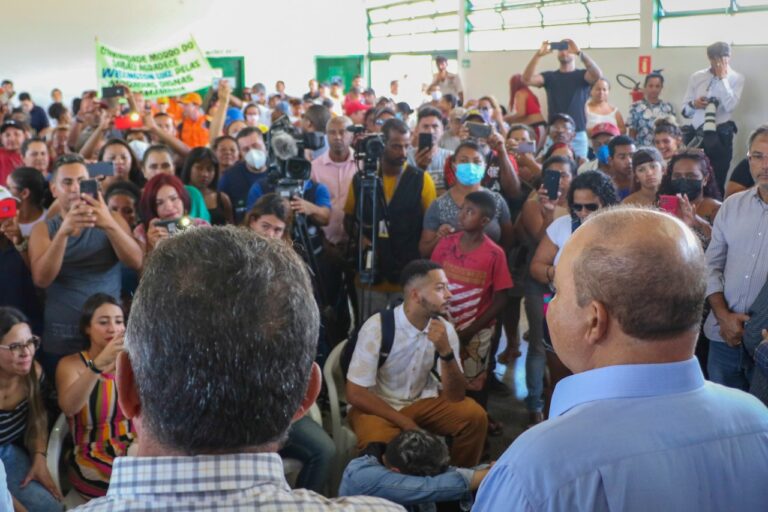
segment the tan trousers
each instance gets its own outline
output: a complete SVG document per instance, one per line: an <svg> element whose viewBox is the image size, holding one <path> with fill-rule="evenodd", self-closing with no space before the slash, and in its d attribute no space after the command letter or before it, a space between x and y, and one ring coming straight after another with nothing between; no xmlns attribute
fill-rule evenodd
<svg viewBox="0 0 768 512"><path fill-rule="evenodd" d="M406 415L422 428L434 434L452 437L451 456L452 464L459 467L471 467L478 464L482 455L487 431L487 412L471 398L466 398L460 402L452 402L440 397L419 400L399 411ZM358 439L358 449L362 450L371 442L389 442L401 432L400 428L381 417L364 413L352 407L348 415L348 419Z"/></svg>

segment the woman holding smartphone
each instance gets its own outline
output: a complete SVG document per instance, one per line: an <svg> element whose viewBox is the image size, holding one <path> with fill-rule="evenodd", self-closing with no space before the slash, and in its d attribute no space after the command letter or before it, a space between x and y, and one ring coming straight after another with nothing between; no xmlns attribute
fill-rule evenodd
<svg viewBox="0 0 768 512"><path fill-rule="evenodd" d="M113 461L117 457L126 455L136 436L130 419L126 418L117 401L117 390L115 382L115 362L118 354L123 350L125 326L124 312L116 299L107 294L99 293L88 298L84 304L80 324L81 333L88 341L89 345L87 349L65 357L59 362L56 372L56 381L60 408L67 417L74 444L74 450L70 461L69 478L76 491L87 499L105 495L109 484Z"/></svg>
<svg viewBox="0 0 768 512"><path fill-rule="evenodd" d="M563 248L573 232L593 213L601 208L618 204L619 200L612 179L602 171L586 171L573 179L567 191L567 203L570 215L559 217L549 225L533 256L530 267L530 273L534 280L544 286L550 291L553 282L557 264ZM547 365L550 371L552 390L559 380L571 374L553 351L546 324L546 306L548 299L544 299L543 336Z"/></svg>
<svg viewBox="0 0 768 512"><path fill-rule="evenodd" d="M190 199L186 189L180 179L172 175L164 174L158 174L148 182L142 193L139 205L140 214L142 221L134 230L134 236L146 252L152 251L160 241L168 238L178 228L185 228L189 226L209 226L208 222L198 218L189 217Z"/></svg>
<svg viewBox="0 0 768 512"><path fill-rule="evenodd" d="M697 234L701 240L705 249L708 245L711 237L713 223L722 203L718 200L720 196L709 159L701 150L690 149L678 153L672 157L668 164L668 168L660 189L660 206L664 209L677 216Z"/></svg>

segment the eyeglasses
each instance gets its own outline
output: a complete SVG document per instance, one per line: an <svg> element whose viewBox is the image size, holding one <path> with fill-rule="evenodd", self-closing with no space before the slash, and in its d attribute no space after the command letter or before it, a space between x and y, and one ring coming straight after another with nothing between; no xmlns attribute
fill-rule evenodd
<svg viewBox="0 0 768 512"><path fill-rule="evenodd" d="M768 163L768 154L758 153L748 153L748 158L753 161L763 163Z"/></svg>
<svg viewBox="0 0 768 512"><path fill-rule="evenodd" d="M576 212L581 212L583 208L589 211L593 212L599 209L600 205L595 203L591 203L583 204L575 203L571 205L571 209Z"/></svg>
<svg viewBox="0 0 768 512"><path fill-rule="evenodd" d="M21 356L24 354L28 347L32 347L31 353L33 353L40 347L41 339L37 336L33 336L27 340L23 342L18 342L12 343L8 345L0 345L0 349L8 350L13 354L17 356Z"/></svg>

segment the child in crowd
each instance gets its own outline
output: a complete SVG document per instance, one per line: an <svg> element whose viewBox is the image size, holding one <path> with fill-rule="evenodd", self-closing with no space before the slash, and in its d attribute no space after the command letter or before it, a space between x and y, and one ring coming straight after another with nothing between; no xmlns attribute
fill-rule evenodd
<svg viewBox="0 0 768 512"><path fill-rule="evenodd" d="M460 232L442 238L433 251L432 260L442 265L448 278L452 295L449 309L462 346L462 363L469 391L479 391L484 388L489 362L491 340L496 319L506 303L506 291L513 286L503 250L484 234L484 226L494 218L496 206L494 198L486 191L476 191L467 195L459 213ZM480 397L476 397L482 406L485 401Z"/></svg>

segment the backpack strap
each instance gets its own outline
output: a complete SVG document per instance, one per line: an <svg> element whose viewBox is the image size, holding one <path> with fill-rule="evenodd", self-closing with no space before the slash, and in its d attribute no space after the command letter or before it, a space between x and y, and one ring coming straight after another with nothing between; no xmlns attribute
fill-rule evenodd
<svg viewBox="0 0 768 512"><path fill-rule="evenodd" d="M394 309L388 308L380 312L381 320L381 342L379 355L378 368L382 367L386 361L392 349L394 343L395 329L395 322Z"/></svg>

